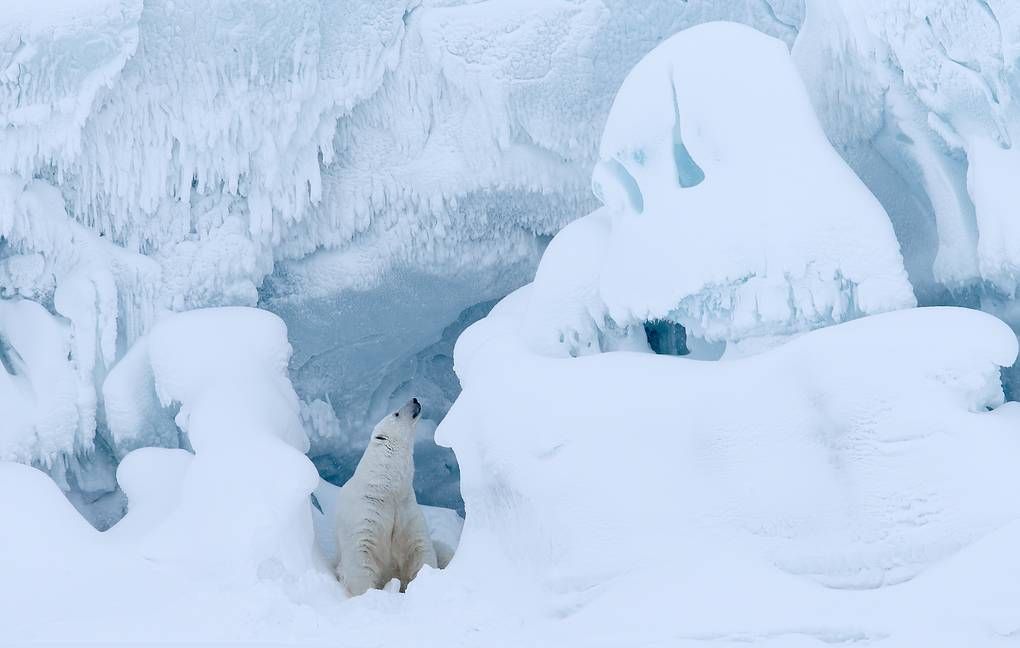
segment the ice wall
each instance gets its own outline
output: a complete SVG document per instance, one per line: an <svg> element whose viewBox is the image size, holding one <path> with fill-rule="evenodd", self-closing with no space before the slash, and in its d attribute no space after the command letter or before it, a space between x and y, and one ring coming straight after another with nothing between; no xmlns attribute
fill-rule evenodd
<svg viewBox="0 0 1020 648"><path fill-rule="evenodd" d="M957 291L978 285L988 293L1012 297L1016 294L1020 252L1020 233L1012 189L1018 169L1012 147L1020 125L1014 102L1020 83L1017 64L1020 59L1020 32L1017 10L1008 2L965 0L919 2L866 0L810 1L794 51L828 135L863 176L891 193L894 185L909 197L890 212L898 222L908 255L918 257L912 275L919 288L930 290L933 284Z"/></svg>

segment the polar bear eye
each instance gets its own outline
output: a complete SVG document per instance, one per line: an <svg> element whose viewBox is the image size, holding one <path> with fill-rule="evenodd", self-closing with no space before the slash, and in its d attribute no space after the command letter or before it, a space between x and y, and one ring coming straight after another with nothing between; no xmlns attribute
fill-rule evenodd
<svg viewBox="0 0 1020 648"><path fill-rule="evenodd" d="M374 437L375 439L380 440L386 441L388 439L384 436L379 435Z"/></svg>
<svg viewBox="0 0 1020 648"><path fill-rule="evenodd" d="M399 412L395 412L397 413L394 413L394 417L397 418L399 418L400 415Z"/></svg>

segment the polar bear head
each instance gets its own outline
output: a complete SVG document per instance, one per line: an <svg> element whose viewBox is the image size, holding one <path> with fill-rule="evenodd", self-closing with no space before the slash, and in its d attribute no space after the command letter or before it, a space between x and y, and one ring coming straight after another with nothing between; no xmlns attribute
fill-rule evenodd
<svg viewBox="0 0 1020 648"><path fill-rule="evenodd" d="M376 444L384 444L389 446L402 445L412 445L414 440L414 431L421 413L421 405L417 398L413 398L399 409L383 418L373 429L371 443Z"/></svg>

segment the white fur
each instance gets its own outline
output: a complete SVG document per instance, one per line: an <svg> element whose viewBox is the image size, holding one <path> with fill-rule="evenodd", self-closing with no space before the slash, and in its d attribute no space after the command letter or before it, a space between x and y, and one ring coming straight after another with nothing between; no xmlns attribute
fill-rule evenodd
<svg viewBox="0 0 1020 648"><path fill-rule="evenodd" d="M400 590L404 591L423 565L437 567L437 558L422 511L417 502L412 488L414 428L417 422L410 402L402 408L380 421L373 431L367 448L353 476L343 487L337 498L337 574L351 595L359 595L371 588L382 589L393 577L400 580Z"/></svg>

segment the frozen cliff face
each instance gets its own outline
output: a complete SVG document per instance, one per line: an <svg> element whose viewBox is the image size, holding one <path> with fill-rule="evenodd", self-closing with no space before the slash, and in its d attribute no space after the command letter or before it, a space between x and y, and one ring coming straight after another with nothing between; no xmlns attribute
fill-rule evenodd
<svg viewBox="0 0 1020 648"><path fill-rule="evenodd" d="M827 133L866 179L870 177L890 195L897 191L907 196L889 210L897 220L908 258L913 257L912 277L920 289L930 290L933 283L955 290L981 284L1000 294L1015 295L1020 267L1020 226L1015 212L1014 179L1020 172L1013 145L1020 132L1020 121L1014 103L1020 84L1017 63L1020 58L1020 15L1010 2L967 0L917 2L874 0L839 0L835 2L809 1L803 27L793 50Z"/></svg>

